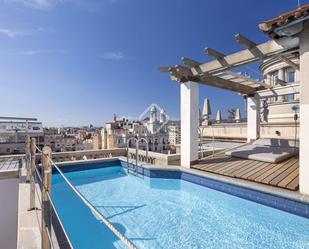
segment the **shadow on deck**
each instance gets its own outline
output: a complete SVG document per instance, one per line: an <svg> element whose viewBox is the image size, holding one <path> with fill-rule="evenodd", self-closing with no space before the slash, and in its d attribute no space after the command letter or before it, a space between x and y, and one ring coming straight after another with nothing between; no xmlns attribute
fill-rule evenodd
<svg viewBox="0 0 309 249"><path fill-rule="evenodd" d="M201 160L198 164L191 166L191 168L203 171L226 176L240 179L247 180L282 188L297 191L299 188L299 159L297 155L280 163L276 164L232 157L222 154L216 156Z"/></svg>

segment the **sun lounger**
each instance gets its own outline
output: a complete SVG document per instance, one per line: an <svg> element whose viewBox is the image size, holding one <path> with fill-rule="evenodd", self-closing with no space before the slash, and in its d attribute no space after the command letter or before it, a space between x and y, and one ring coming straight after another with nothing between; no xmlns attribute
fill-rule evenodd
<svg viewBox="0 0 309 249"><path fill-rule="evenodd" d="M296 150L294 145L295 145L294 141L290 140L282 139L260 139L251 144L245 145L236 149L225 152L225 154L234 157L249 159L266 162L275 163L279 163L297 154L298 152L298 144L296 144Z"/></svg>

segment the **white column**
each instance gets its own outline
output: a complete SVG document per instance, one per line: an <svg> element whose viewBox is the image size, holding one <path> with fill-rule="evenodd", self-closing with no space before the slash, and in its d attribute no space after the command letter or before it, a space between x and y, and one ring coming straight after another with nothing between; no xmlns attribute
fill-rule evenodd
<svg viewBox="0 0 309 249"><path fill-rule="evenodd" d="M300 36L300 72L299 76L300 82L300 158L299 156L300 162L299 177L300 193L309 195L309 133L309 79L309 26L309 22L307 21L304 26L304 30L302 32Z"/></svg>
<svg viewBox="0 0 309 249"><path fill-rule="evenodd" d="M283 80L281 81L285 81L285 71L282 67L280 70L279 68L278 75L278 79ZM285 97L286 96L278 96L278 102L283 102L283 101Z"/></svg>
<svg viewBox="0 0 309 249"><path fill-rule="evenodd" d="M198 105L199 101L199 87L198 83L188 82L181 84L181 166L190 168L191 165L197 162L198 158L198 137L199 115L199 109Z"/></svg>
<svg viewBox="0 0 309 249"><path fill-rule="evenodd" d="M247 100L247 141L250 142L250 141L258 139L260 134L260 100L258 96L257 95L250 97L248 95Z"/></svg>

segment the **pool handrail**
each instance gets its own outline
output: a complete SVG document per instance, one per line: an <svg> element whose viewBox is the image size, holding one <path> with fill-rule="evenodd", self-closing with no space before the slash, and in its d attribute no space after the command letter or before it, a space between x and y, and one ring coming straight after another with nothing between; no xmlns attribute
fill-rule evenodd
<svg viewBox="0 0 309 249"><path fill-rule="evenodd" d="M136 150L136 158L135 173L137 176L138 172L138 165L137 167L138 163L138 139L136 137L132 137L128 139L127 142L127 149L126 147L127 153L127 172L129 173L130 170L129 165L129 142L132 140L136 141L135 142Z"/></svg>
<svg viewBox="0 0 309 249"><path fill-rule="evenodd" d="M75 193L84 203L88 208L92 210L97 217L117 236L121 241L123 241L126 246L131 249L137 249L137 247L123 234L104 216L97 210L97 208L92 205L76 188L68 179L61 170L56 164L50 157L45 155L42 152L42 155L47 157L51 164L59 173L69 186Z"/></svg>

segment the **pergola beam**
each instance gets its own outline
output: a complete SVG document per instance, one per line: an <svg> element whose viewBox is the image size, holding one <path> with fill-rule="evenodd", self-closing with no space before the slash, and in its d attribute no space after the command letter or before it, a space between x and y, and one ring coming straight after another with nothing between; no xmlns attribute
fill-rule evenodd
<svg viewBox="0 0 309 249"><path fill-rule="evenodd" d="M200 83L215 87L233 91L241 94L248 95L253 94L256 90L255 88L235 82L232 82L229 80L224 79L216 76L210 75L206 75L198 78Z"/></svg>
<svg viewBox="0 0 309 249"><path fill-rule="evenodd" d="M171 72L171 79L182 83L190 81L205 84L211 86L229 90L243 94L251 94L255 92L256 88L249 86L249 84L255 84L255 81L246 76L243 80L240 75L235 73L235 76L227 74L224 72L220 73L220 76L208 74L205 74L197 76L192 75L189 67L177 65L174 67L160 67L160 70L164 72ZM197 61L184 57L182 59L185 64L193 65L198 63ZM224 74L221 78L221 74Z"/></svg>
<svg viewBox="0 0 309 249"><path fill-rule="evenodd" d="M247 64L256 62L262 59L265 59L277 55L281 53L297 47L299 46L299 37L284 37L276 40L271 40L256 46L255 48L261 53L261 57L257 57L251 50L247 49L232 54L227 56L221 57L222 55L220 52L218 55L218 52L211 49L207 49L207 54L216 58L217 59L210 62L206 63L199 66L198 70L193 67L191 70L194 76L202 73L213 73L218 72L225 71L232 68L243 66ZM224 63L221 62L224 61Z"/></svg>
<svg viewBox="0 0 309 249"><path fill-rule="evenodd" d="M225 71L226 73L235 77L240 78L242 79L253 83L264 87L267 89L271 88L271 86L267 84L262 81L259 81L252 79L251 78L246 76L239 73L238 73L231 71Z"/></svg>
<svg viewBox="0 0 309 249"><path fill-rule="evenodd" d="M171 72L172 71L172 67L168 67L162 66L160 67L159 68L160 72Z"/></svg>
<svg viewBox="0 0 309 249"><path fill-rule="evenodd" d="M212 57L218 60L219 60L225 57L225 55L224 54L217 51L211 48L205 48L205 52L207 55Z"/></svg>
<svg viewBox="0 0 309 249"><path fill-rule="evenodd" d="M271 89L258 91L256 94L261 98L267 98L277 96L279 96L291 94L296 94L300 93L300 85L298 84L291 84L293 85L289 85L277 87Z"/></svg>
<svg viewBox="0 0 309 249"><path fill-rule="evenodd" d="M283 55L279 56L280 59L293 68L294 68L294 69L299 71L300 69L300 68L299 64L294 63L294 62L287 58Z"/></svg>
<svg viewBox="0 0 309 249"><path fill-rule="evenodd" d="M191 67L195 67L200 65L203 64L199 62L186 57L183 57L181 58L184 64Z"/></svg>
<svg viewBox="0 0 309 249"><path fill-rule="evenodd" d="M257 46L258 45L254 42L250 40L244 36L240 34L237 34L235 37L236 41L240 44L247 48L247 49L251 49Z"/></svg>

